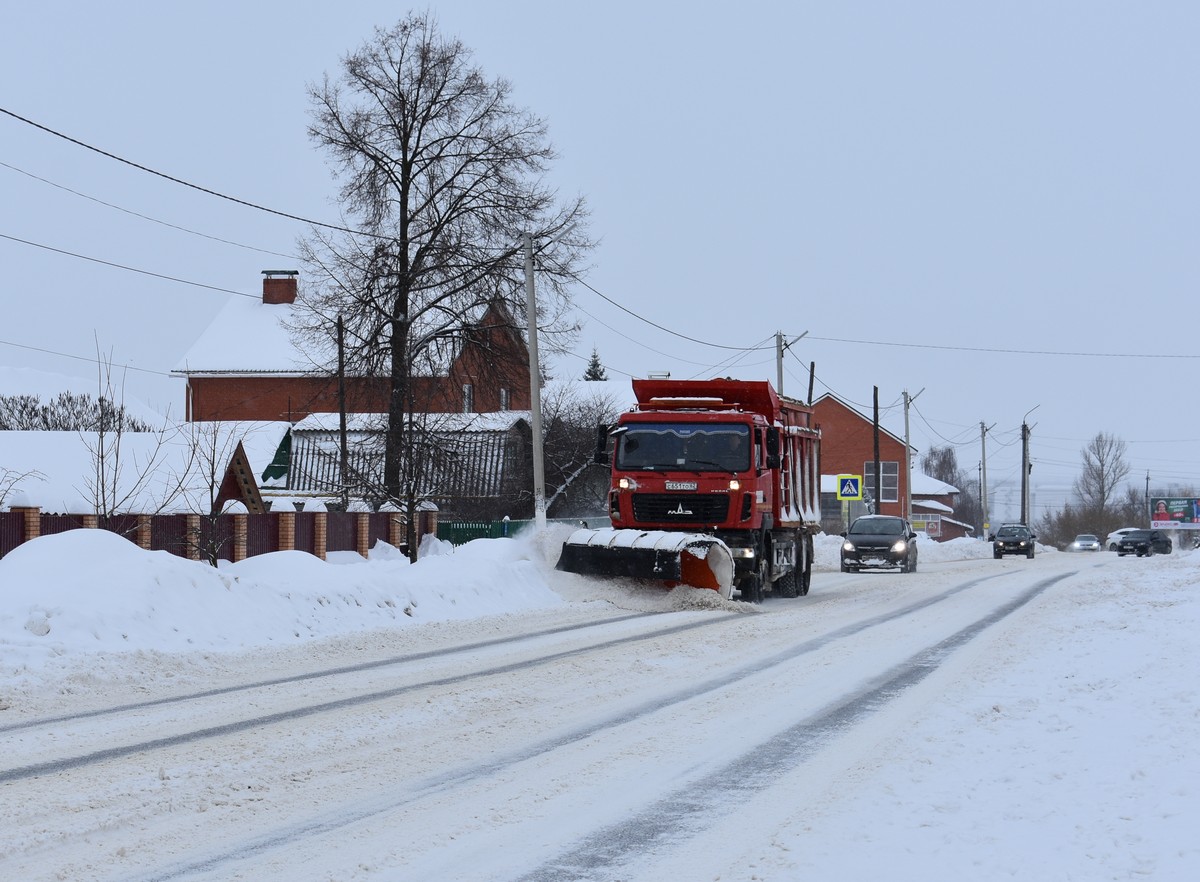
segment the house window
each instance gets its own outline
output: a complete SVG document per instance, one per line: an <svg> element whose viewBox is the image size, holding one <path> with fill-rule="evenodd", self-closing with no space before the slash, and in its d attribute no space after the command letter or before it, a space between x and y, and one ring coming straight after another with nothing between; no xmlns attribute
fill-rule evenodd
<svg viewBox="0 0 1200 882"><path fill-rule="evenodd" d="M472 384L466 383L468 384L463 384L463 412L469 413L474 411L473 388Z"/></svg>
<svg viewBox="0 0 1200 882"><path fill-rule="evenodd" d="M880 502L899 502L899 463L895 461L880 461L881 471L881 497ZM875 478L873 461L868 461L864 463L863 476L863 488L866 493L874 494Z"/></svg>
<svg viewBox="0 0 1200 882"><path fill-rule="evenodd" d="M502 388L499 390L500 398L500 405L499 407L500 411L508 411L510 407L509 392L508 388Z"/></svg>

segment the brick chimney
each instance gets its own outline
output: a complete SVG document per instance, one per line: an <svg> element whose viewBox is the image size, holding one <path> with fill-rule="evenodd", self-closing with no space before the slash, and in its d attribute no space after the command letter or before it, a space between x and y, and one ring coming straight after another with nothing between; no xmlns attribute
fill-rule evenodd
<svg viewBox="0 0 1200 882"><path fill-rule="evenodd" d="M298 270L264 270L262 303L267 304L291 304L295 302L297 293L297 282Z"/></svg>

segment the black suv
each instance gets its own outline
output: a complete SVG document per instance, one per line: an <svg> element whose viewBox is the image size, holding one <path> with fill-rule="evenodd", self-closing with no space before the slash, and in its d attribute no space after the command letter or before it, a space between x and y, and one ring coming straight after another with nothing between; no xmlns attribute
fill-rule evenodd
<svg viewBox="0 0 1200 882"><path fill-rule="evenodd" d="M996 532L989 537L993 543L993 552L994 558L999 559L1008 554L1020 554L1030 559L1035 558L1035 536L1025 524L1007 524L1001 526Z"/></svg>
<svg viewBox="0 0 1200 882"><path fill-rule="evenodd" d="M1146 529L1130 530L1122 536L1117 545L1117 555L1135 554L1139 557L1144 556L1150 556L1156 553L1171 554L1173 546L1172 541L1162 530Z"/></svg>
<svg viewBox="0 0 1200 882"><path fill-rule="evenodd" d="M877 515L868 515L855 519L848 531L843 532L844 541L841 550L841 572L850 572L865 568L898 567L901 573L916 572L917 565L916 533L905 519L893 516Z"/></svg>

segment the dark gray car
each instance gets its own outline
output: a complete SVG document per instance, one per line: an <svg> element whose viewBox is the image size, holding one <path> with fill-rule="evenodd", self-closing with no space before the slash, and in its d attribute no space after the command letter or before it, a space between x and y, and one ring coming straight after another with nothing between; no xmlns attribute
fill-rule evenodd
<svg viewBox="0 0 1200 882"><path fill-rule="evenodd" d="M1142 529L1129 531L1121 537L1117 545L1117 553L1121 556L1132 554L1139 556L1150 556L1156 553L1170 554L1173 547L1172 540L1162 530Z"/></svg>
<svg viewBox="0 0 1200 882"><path fill-rule="evenodd" d="M1031 559L1035 557L1035 541L1036 537L1025 524L1005 524L990 536L993 543L993 550L994 558L999 559L1006 555L1013 554L1019 554Z"/></svg>
<svg viewBox="0 0 1200 882"><path fill-rule="evenodd" d="M904 518L882 515L868 515L855 519L848 531L842 533L844 540L841 551L841 572L849 572L867 568L897 568L903 573L915 572L917 567L916 533Z"/></svg>

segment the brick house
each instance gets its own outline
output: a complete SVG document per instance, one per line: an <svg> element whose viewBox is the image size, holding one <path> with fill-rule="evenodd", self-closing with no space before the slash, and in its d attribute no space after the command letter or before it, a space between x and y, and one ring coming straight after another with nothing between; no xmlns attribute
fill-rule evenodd
<svg viewBox="0 0 1200 882"><path fill-rule="evenodd" d="M911 519L919 529L927 529L931 538L943 540L969 535L973 528L952 518L959 489L913 469L911 476L904 473L905 441L881 425L879 429L879 452L881 483L881 498L876 508L877 513L904 517L905 494L911 493L912 504ZM812 403L815 419L823 433L822 470L825 477L847 474L862 475L864 495L874 495L874 421L828 392ZM833 498L823 492L823 522L835 522L842 518L842 504ZM850 516L864 512L866 507L855 507Z"/></svg>
<svg viewBox="0 0 1200 882"><path fill-rule="evenodd" d="M814 417L825 439L822 449L822 472L826 475L849 474L861 475L864 494L875 494L873 421L828 392L813 402ZM904 474L905 445L903 440L881 426L879 432L879 450L881 481L881 497L876 508L876 513L902 516L908 476Z"/></svg>
<svg viewBox="0 0 1200 882"><path fill-rule="evenodd" d="M311 355L290 331L299 323L296 271L265 271L261 299L235 297L224 307L172 372L186 380L186 420L230 423L276 420L289 427L270 466L257 476L266 497L338 499L346 487L362 499L378 499L383 437L391 385L387 377L352 375L345 377L345 410L354 425L350 475L343 477L337 469L341 459L329 453L338 446L339 381L328 365L336 363L332 339L325 351ZM528 349L503 303L493 302L456 338L425 350L411 380L413 424L438 424L439 429L425 433L434 446L426 470L423 495L462 516L481 517L509 513L528 491L530 381Z"/></svg>
<svg viewBox="0 0 1200 882"><path fill-rule="evenodd" d="M186 380L185 420L255 421L272 420L298 421L314 413L337 413L339 409L337 377L329 366L335 361L332 351L316 360L299 348L288 331L296 322L297 273L293 271L264 271L262 299L236 297L221 311L171 373ZM502 303L496 302L485 308L465 334L428 361L426 370L412 378L413 411L435 413L482 413L530 409L528 350ZM359 413L387 413L390 383L386 377L351 376L346 378L346 410Z"/></svg>

